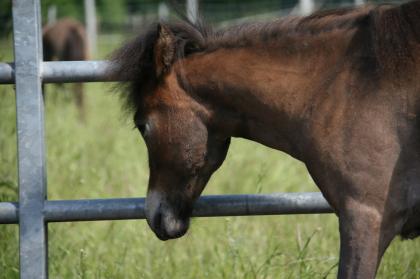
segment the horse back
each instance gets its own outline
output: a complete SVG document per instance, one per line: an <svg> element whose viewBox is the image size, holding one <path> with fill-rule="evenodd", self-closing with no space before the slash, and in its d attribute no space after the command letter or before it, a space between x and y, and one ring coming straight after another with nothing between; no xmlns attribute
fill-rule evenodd
<svg viewBox="0 0 420 279"><path fill-rule="evenodd" d="M70 60L68 61L75 60L87 60L87 51L86 38L85 34L84 29L78 28L73 28L68 31L68 36L66 41L65 44L62 55L62 60Z"/></svg>
<svg viewBox="0 0 420 279"><path fill-rule="evenodd" d="M46 25L43 29L44 60L48 61L55 60L63 61L84 60L88 60L87 47L87 39L84 26L79 22L73 19L66 18L58 21L52 25Z"/></svg>

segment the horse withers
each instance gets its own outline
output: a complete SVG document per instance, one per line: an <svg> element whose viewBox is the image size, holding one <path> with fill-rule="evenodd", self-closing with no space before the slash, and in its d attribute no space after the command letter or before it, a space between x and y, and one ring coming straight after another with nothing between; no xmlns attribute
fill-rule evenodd
<svg viewBox="0 0 420 279"><path fill-rule="evenodd" d="M88 48L85 27L79 22L70 18L64 18L55 22L55 23L44 26L43 31L43 55L45 61L77 61L88 60ZM84 119L85 109L84 107L83 84L79 83L74 83L74 91L76 102L81 118ZM43 86L43 91L45 95L45 86Z"/></svg>
<svg viewBox="0 0 420 279"><path fill-rule="evenodd" d="M152 25L145 33L123 47L115 54L116 76L128 82L127 104L134 114L134 121L144 139L148 149L150 174L146 203L147 222L158 238L165 240L182 236L187 231L193 206L211 176L221 165L225 158L231 137L242 137L285 152L304 162L317 185L338 216L341 242L338 278L374 278L382 255L394 237L414 238L420 235L420 120L417 116L420 112L420 0L400 5L367 6L316 13L307 17L290 18L264 23L246 24L218 31L202 25L197 26L183 22Z"/></svg>

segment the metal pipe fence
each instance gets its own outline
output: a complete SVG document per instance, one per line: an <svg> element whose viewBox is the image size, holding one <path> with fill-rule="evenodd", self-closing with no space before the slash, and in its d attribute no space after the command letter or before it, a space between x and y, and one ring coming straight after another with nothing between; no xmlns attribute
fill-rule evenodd
<svg viewBox="0 0 420 279"><path fill-rule="evenodd" d="M193 213L193 217L239 216L264 215L297 214L320 213L331 213L331 209L320 193L278 193L274 194L244 195L225 195L203 196L196 202ZM145 219L145 198L125 198L123 199L104 199L82 200L49 200L45 201L43 211L46 222L92 221L103 220L112 220ZM0 224L19 224L19 207L18 203L10 202L0 202Z"/></svg>
<svg viewBox="0 0 420 279"><path fill-rule="evenodd" d="M55 83L78 82L97 82L116 81L110 79L109 75L112 70L112 66L110 62L106 61L68 61L64 62L60 61L50 61L46 62L40 62L41 70L40 75L43 83ZM15 63L0 63L0 84L15 84Z"/></svg>
<svg viewBox="0 0 420 279"><path fill-rule="evenodd" d="M48 279L47 226L49 222L138 219L144 219L144 198L84 200L71 200L55 201L46 199L46 178L44 124L44 107L41 89L41 83L70 82L110 81L109 76L111 65L108 61L43 62L42 51L40 5L39 0L15 0L13 4L13 18L15 63L0 63L0 84L16 84L17 135L18 147L18 168L19 202L0 202L0 224L19 224L19 237L20 279ZM196 204L193 213L195 217L259 215L288 214L331 213L331 209L320 193L281 193L266 195L240 195L206 196L200 198Z"/></svg>

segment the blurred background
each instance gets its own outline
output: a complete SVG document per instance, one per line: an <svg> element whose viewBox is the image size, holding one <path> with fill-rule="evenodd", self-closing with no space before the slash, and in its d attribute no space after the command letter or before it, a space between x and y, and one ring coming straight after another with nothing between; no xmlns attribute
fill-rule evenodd
<svg viewBox="0 0 420 279"><path fill-rule="evenodd" d="M188 234L181 239L167 242L159 242L143 220L49 224L49 270L51 278L282 278L336 278L339 243L337 218L333 215L282 216L210 218L194 219ZM84 99L83 118L74 96L73 84L47 84L45 101L48 193L48 199L71 199L136 197L145 196L148 178L147 152L143 141L133 126L130 116L122 110L119 96L114 83L89 83L83 85ZM160 19L173 21L177 16L169 2L145 0L41 0L43 26L52 26L63 18L73 18L85 26L90 48L90 59L105 59L125 41L134 36L149 23ZM229 194L318 191L304 165L285 154L242 139L233 139L226 162L213 177L203 194ZM340 0L224 0L185 0L176 4L177 9L184 11L193 21L200 12L207 22L221 28L246 21L263 20L290 15L307 15L317 10L365 4L363 0L348 1ZM18 201L17 180L15 106L15 93L12 85L0 85L0 201ZM420 278L420 241L402 241L396 239L383 259L378 278ZM14 225L0 226L0 279L18 278L18 227ZM13 62L11 0L0 0L0 62Z"/></svg>
<svg viewBox="0 0 420 279"><path fill-rule="evenodd" d="M136 33L147 24L159 20L171 20L177 17L175 10L185 12L192 20L199 14L203 16L206 21L217 26L225 26L251 20L267 19L289 15L307 15L317 10L365 4L366 0L200 0L171 1L153 0L42 0L42 16L43 24L53 24L57 19L68 17L76 19L86 25L90 37L93 42L93 55L97 52L96 37L100 35L109 35L103 39L99 38L99 43L107 44L119 39L108 36L113 34L117 36L129 36ZM0 5L0 37L5 38L11 31L11 0L1 0ZM397 3L403 1L387 1L375 0L368 3L393 2Z"/></svg>

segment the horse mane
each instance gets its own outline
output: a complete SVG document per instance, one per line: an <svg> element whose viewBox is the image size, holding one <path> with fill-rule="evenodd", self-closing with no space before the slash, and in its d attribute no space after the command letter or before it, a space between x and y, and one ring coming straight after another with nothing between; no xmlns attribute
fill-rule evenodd
<svg viewBox="0 0 420 279"><path fill-rule="evenodd" d="M123 94L125 101L126 108L130 111L136 109L141 100L142 95L137 92L147 92L147 89L151 89L158 82L154 62L154 46L158 38L158 29L159 23L153 23L138 36L123 46L111 55L111 61L114 65L111 75L119 80L123 81L122 86L129 94ZM165 26L171 31L175 38L175 55L176 59L180 59L194 53L205 49L207 34L210 30L203 26L193 24L187 21L172 23L165 23Z"/></svg>
<svg viewBox="0 0 420 279"><path fill-rule="evenodd" d="M416 0L399 6L389 5L369 5L353 8L342 8L317 12L307 17L289 17L268 22L247 23L215 31L211 26L202 23L194 24L185 20L172 23L163 23L172 33L175 38L175 53L176 59L180 59L196 53L208 53L223 48L240 48L279 42L285 38L294 38L297 46L300 39L338 30L343 32L355 30L354 44L349 46L349 55L357 56L361 65L356 67L361 71L368 70L373 73L379 73L387 69L395 69L411 59L409 38L413 38L420 43L420 1ZM142 96L151 89L159 82L154 74L153 48L158 37L158 29L159 23L153 23L143 33L122 47L113 54L111 59L116 65L114 74L119 80L128 81L128 94L123 94L126 106L130 110L137 110L141 104Z"/></svg>

